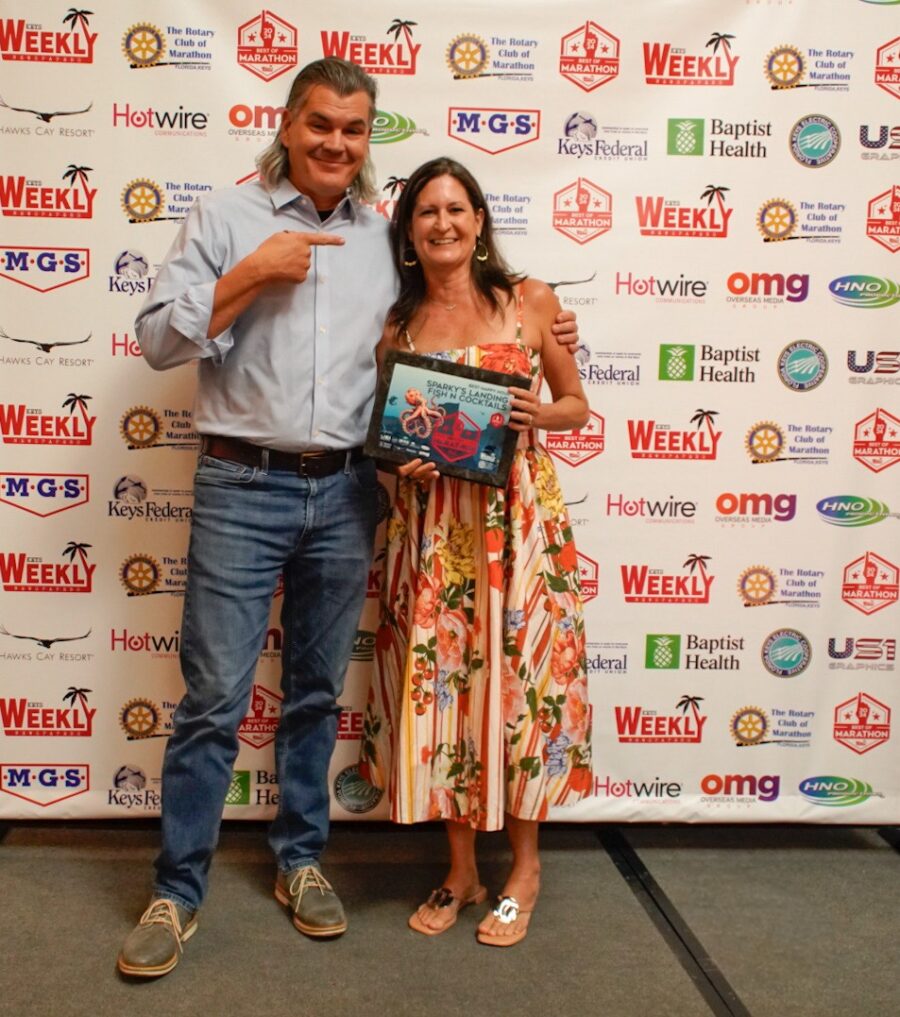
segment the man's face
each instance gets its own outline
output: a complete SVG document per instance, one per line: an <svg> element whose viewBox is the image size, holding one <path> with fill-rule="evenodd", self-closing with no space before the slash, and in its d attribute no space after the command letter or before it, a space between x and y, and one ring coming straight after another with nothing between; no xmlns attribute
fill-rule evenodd
<svg viewBox="0 0 900 1017"><path fill-rule="evenodd" d="M362 90L343 97L324 85L315 85L308 93L302 108L295 112L285 111L280 130L280 139L289 153L289 178L296 188L311 199L318 210L326 210L334 208L358 174L368 154L370 131L370 99Z"/></svg>

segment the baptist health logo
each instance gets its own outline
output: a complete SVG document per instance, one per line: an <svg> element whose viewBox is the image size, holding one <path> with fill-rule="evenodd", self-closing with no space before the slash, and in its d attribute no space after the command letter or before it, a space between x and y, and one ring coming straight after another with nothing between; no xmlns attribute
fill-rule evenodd
<svg viewBox="0 0 900 1017"><path fill-rule="evenodd" d="M681 636L676 634L648 634L646 638L645 651L645 668L649 670L668 669L678 669L680 665Z"/></svg>
<svg viewBox="0 0 900 1017"><path fill-rule="evenodd" d="M681 156L702 156L704 151L705 122L703 118L670 118L668 122L667 141L667 154Z"/></svg>
<svg viewBox="0 0 900 1017"><path fill-rule="evenodd" d="M694 379L695 357L695 349L693 345L677 344L661 344L659 351L659 368L658 379L664 381L690 381Z"/></svg>

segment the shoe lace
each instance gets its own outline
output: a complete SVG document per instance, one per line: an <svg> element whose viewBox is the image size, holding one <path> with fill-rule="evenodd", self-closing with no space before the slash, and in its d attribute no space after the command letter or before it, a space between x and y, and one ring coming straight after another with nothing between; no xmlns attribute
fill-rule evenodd
<svg viewBox="0 0 900 1017"><path fill-rule="evenodd" d="M323 895L327 892L334 892L330 883L315 866L307 866L298 870L294 876L289 887L289 893L291 897L301 897L308 888L317 888Z"/></svg>
<svg viewBox="0 0 900 1017"><path fill-rule="evenodd" d="M140 925L161 924L171 926L179 949L182 950L182 927L176 909L175 902L165 898L161 898L151 902L149 906L140 919Z"/></svg>

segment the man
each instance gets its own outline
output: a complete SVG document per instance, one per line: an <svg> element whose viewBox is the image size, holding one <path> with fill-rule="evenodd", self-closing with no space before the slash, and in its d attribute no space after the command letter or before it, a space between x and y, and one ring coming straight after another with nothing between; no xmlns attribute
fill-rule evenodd
<svg viewBox="0 0 900 1017"><path fill-rule="evenodd" d="M284 575L282 678L282 712L274 747L281 802L269 836L278 867L274 896L291 910L295 927L311 937L337 937L347 926L341 903L318 864L328 836L328 768L336 736L340 693L365 595L376 521L376 466L361 454L376 381L375 347L395 293L384 219L359 202L374 198L369 138L376 107L376 83L357 66L329 57L306 66L294 79L277 139L258 159L261 182L216 192L195 202L135 323L146 362L160 370L198 360L195 426L203 441L197 469L181 641L181 664L187 691L176 712L163 766L162 844L151 903L119 953L118 968L127 975L153 977L172 971L196 925L238 746L237 729L245 714L278 576Z"/></svg>

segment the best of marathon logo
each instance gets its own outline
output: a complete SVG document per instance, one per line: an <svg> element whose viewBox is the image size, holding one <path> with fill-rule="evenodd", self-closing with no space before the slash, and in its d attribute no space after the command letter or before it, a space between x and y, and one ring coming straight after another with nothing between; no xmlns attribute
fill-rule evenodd
<svg viewBox="0 0 900 1017"><path fill-rule="evenodd" d="M70 393L61 405L70 412L68 416L44 413L40 408L29 408L24 404L12 404L0 403L0 435L5 444L63 445L91 445L96 416L88 416L87 403L92 397L84 394Z"/></svg>
<svg viewBox="0 0 900 1017"><path fill-rule="evenodd" d="M622 564L619 569L625 603L656 604L709 604L710 590L715 577L707 572L706 566L711 557L705 555L691 554L681 568L688 569L686 573L666 574L663 569L656 568L652 569L647 565Z"/></svg>
<svg viewBox="0 0 900 1017"><path fill-rule="evenodd" d="M0 473L0 501L39 517L47 517L88 502L89 498L89 476L85 474Z"/></svg>
<svg viewBox="0 0 900 1017"><path fill-rule="evenodd" d="M90 274L90 250L83 248L73 248L0 245L0 277L20 284L30 289L44 293L86 279Z"/></svg>
<svg viewBox="0 0 900 1017"><path fill-rule="evenodd" d="M724 193L730 189L724 186L708 185L700 195L700 200L706 200L706 206L682 205L680 201L660 196L635 196L640 235L657 237L724 238L728 236L728 228L733 209L725 208Z"/></svg>
<svg viewBox="0 0 900 1017"><path fill-rule="evenodd" d="M88 706L88 694L92 690L71 686L61 699L69 703L68 707L49 707L39 702L31 702L24 698L0 698L0 722L7 737L26 736L66 737L74 736L90 737L96 709Z"/></svg>
<svg viewBox="0 0 900 1017"><path fill-rule="evenodd" d="M617 735L619 743L688 743L699 744L702 740L703 729L708 717L700 713L699 704L704 697L683 695L674 708L682 712L669 715L646 709L641 706L615 706L615 715Z"/></svg>
<svg viewBox="0 0 900 1017"><path fill-rule="evenodd" d="M811 47L805 51L795 46L789 44L776 46L768 55L764 64L764 72L772 91L786 91L797 87L833 91L848 91L850 82L849 63L854 57L854 51L841 49L818 49ZM804 81L808 74L810 81Z"/></svg>
<svg viewBox="0 0 900 1017"><path fill-rule="evenodd" d="M42 557L21 552L0 552L0 584L6 592L61 593L90 593L96 565L88 562L86 553L93 545L70 541L62 551L62 556L69 559L66 563L44 561Z"/></svg>
<svg viewBox="0 0 900 1017"><path fill-rule="evenodd" d="M876 50L875 67L875 84L886 92L896 98L900 98L900 35Z"/></svg>
<svg viewBox="0 0 900 1017"><path fill-rule="evenodd" d="M265 81L270 81L296 66L298 62L298 35L296 27L270 11L265 10L238 27L237 61L240 66Z"/></svg>
<svg viewBox="0 0 900 1017"><path fill-rule="evenodd" d="M562 36L560 48L559 71L561 75L571 81L584 91L589 92L617 77L620 69L619 51L620 39L595 22L588 20L585 24Z"/></svg>
<svg viewBox="0 0 900 1017"><path fill-rule="evenodd" d="M339 58L360 65L368 74L414 75L421 44L413 42L413 28L418 24L412 20L394 19L389 25L385 34L393 36L394 42L370 42L365 35L353 35L347 31L320 31L322 56Z"/></svg>
<svg viewBox="0 0 900 1017"><path fill-rule="evenodd" d="M0 763L0 791L42 807L49 806L86 792L89 788L89 765L72 763Z"/></svg>
<svg viewBox="0 0 900 1017"><path fill-rule="evenodd" d="M627 421L631 458L639 459L715 460L722 432L715 430L713 420L719 413L713 410L698 409L689 421L696 425L694 430L676 430L669 424L661 424L654 420L631 420Z"/></svg>
<svg viewBox="0 0 900 1017"><path fill-rule="evenodd" d="M863 555L852 561L843 570L842 597L843 601L866 615L870 615L897 602L898 598L898 567L873 551L867 551Z"/></svg>
<svg viewBox="0 0 900 1017"><path fill-rule="evenodd" d="M553 227L559 232L582 245L606 233L612 227L612 195L597 184L583 177L579 178L555 193L553 200Z"/></svg>
<svg viewBox="0 0 900 1017"><path fill-rule="evenodd" d="M5 61L30 61L56 63L92 63L97 33L90 31L89 18L92 12L70 7L61 20L69 28L64 31L45 28L42 23L27 22L23 19L0 19L0 56Z"/></svg>
<svg viewBox="0 0 900 1017"><path fill-rule="evenodd" d="M605 418L591 410L589 421L581 428L568 432L548 432L545 439L546 447L552 455L571 466L577 467L603 453L605 449Z"/></svg>
<svg viewBox="0 0 900 1017"><path fill-rule="evenodd" d="M854 431L853 450L853 457L873 472L878 473L900 461L900 420L884 409L880 408L856 423Z"/></svg>
<svg viewBox="0 0 900 1017"><path fill-rule="evenodd" d="M123 54L132 69L140 70L163 67L170 67L186 70L211 70L212 54L207 48L210 40L216 34L212 29L189 26L181 27L167 24L165 33L152 23L142 22L131 26L124 32L121 45Z"/></svg>
<svg viewBox="0 0 900 1017"><path fill-rule="evenodd" d="M834 636L828 639L827 648L829 659L829 670L858 670L893 671L895 667L897 643L896 638L872 637L844 637L842 646Z"/></svg>
<svg viewBox="0 0 900 1017"><path fill-rule="evenodd" d="M896 253L900 248L900 186L895 186L871 199L868 205L868 213L866 235L892 253Z"/></svg>
<svg viewBox="0 0 900 1017"><path fill-rule="evenodd" d="M89 167L70 164L61 175L61 179L68 181L70 186L46 185L39 181L30 180L23 176L0 176L0 208L4 216L83 219L92 218L93 202L98 190L88 186Z"/></svg>
<svg viewBox="0 0 900 1017"><path fill-rule="evenodd" d="M238 739L257 750L273 743L280 720L282 696L254 682L248 713L238 728Z"/></svg>
<svg viewBox="0 0 900 1017"><path fill-rule="evenodd" d="M891 712L890 708L869 694L861 691L857 696L837 705L834 711L833 735L836 741L860 755L886 743L890 736L891 720Z"/></svg>
<svg viewBox="0 0 900 1017"><path fill-rule="evenodd" d="M540 111L536 109L512 109L502 108L450 107L448 111L448 135L456 140L492 155L508 151L534 141L540 137Z"/></svg>
<svg viewBox="0 0 900 1017"><path fill-rule="evenodd" d="M652 85L729 86L734 84L735 68L740 57L731 55L731 42L736 36L726 33L714 32L704 46L711 52L691 55L683 48L656 42L643 44L645 83Z"/></svg>

